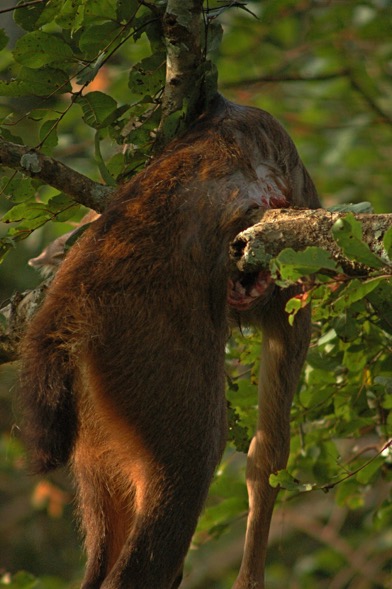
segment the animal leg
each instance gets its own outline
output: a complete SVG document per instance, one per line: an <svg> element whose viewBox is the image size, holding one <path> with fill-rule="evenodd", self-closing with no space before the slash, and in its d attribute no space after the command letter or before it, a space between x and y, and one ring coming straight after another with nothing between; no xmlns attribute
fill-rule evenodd
<svg viewBox="0 0 392 589"><path fill-rule="evenodd" d="M292 400L306 355L310 337L310 309L304 309L298 313L293 326L289 325L284 307L288 297L284 293L276 292L262 318L263 337L259 389L259 415L257 429L249 450L247 466L247 485L249 497L249 510L244 551L241 568L233 589L264 589L264 573L269 531L273 509L278 490L269 485L269 475L286 467L290 443L290 412Z"/></svg>

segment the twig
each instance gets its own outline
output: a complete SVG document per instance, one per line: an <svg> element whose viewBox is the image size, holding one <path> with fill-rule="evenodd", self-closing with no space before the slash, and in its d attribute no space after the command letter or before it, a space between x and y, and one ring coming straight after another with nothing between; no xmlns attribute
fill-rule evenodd
<svg viewBox="0 0 392 589"><path fill-rule="evenodd" d="M368 105L377 115L381 117L382 120L392 126L392 117L380 108L380 107L376 102L365 90L359 83L355 78L351 72L349 72L349 79L352 87L365 101Z"/></svg>
<svg viewBox="0 0 392 589"><path fill-rule="evenodd" d="M312 77L299 75L300 74L279 74L265 75L255 78L248 78L224 83L220 84L223 89L234 88L245 86L256 85L261 83L298 82L315 82L332 80L340 77L344 77L348 75L348 70L343 70L324 74L320 74Z"/></svg>
<svg viewBox="0 0 392 589"><path fill-rule="evenodd" d="M25 2L21 4L11 7L3 9L0 10L0 14L11 12L17 9L24 8L35 5L39 4L44 3L45 0L30 0L32 1Z"/></svg>
<svg viewBox="0 0 392 589"><path fill-rule="evenodd" d="M345 476L334 482L330 483L320 486L315 486L313 490L321 490L325 492L328 492L339 484L343 482L356 475L374 461L375 459L392 446L392 439L390 439L381 449L375 456L371 458L359 467L353 471L349 471Z"/></svg>

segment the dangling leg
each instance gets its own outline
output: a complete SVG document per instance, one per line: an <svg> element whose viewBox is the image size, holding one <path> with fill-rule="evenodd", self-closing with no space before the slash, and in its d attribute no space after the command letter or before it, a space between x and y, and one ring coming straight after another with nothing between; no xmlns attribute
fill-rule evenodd
<svg viewBox="0 0 392 589"><path fill-rule="evenodd" d="M241 568L233 589L264 589L264 572L270 523L278 489L269 486L269 475L286 467L290 443L290 412L293 395L296 389L309 344L310 334L310 308L304 309L298 313L293 326L289 325L287 315L284 310L288 295L277 291L274 295L270 303L263 313L262 320L263 337L259 389L259 415L257 429L249 450L247 468L247 483L249 498L249 511L244 551Z"/></svg>

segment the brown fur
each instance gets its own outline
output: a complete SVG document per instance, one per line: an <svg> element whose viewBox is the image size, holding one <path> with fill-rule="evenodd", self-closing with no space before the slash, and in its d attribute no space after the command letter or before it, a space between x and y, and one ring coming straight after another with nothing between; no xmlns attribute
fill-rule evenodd
<svg viewBox="0 0 392 589"><path fill-rule="evenodd" d="M24 432L36 471L45 472L69 461L75 474L81 518L86 537L87 563L83 589L173 589L180 584L183 561L226 440L224 353L228 329L228 245L238 232L257 221L272 194L270 205L284 204L317 207L316 191L289 137L278 123L264 111L232 105L219 97L210 111L147 168L121 189L106 212L89 228L71 250L53 282L43 306L32 321L22 345L21 395L25 409ZM291 400L308 345L308 314L300 315L294 328L289 327L283 309L286 296L278 293L262 301L243 316L263 326L264 372L261 379L260 424L250 455L248 475L250 514L244 561L236 589L262 587L264 556L270 516L276 492L268 486L268 473L284 466L288 450L288 423Z"/></svg>

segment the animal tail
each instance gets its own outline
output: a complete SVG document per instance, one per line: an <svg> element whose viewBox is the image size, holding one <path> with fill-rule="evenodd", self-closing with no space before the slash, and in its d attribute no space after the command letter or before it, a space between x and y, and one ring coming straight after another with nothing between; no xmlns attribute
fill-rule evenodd
<svg viewBox="0 0 392 589"><path fill-rule="evenodd" d="M28 452L32 471L36 473L44 473L63 465L68 461L73 448L77 432L77 418L76 405L73 391L74 371L73 361L67 348L67 339L65 331L61 326L67 325L62 310L48 298L31 322L20 346L21 370L19 380L19 398L22 414L21 434Z"/></svg>

